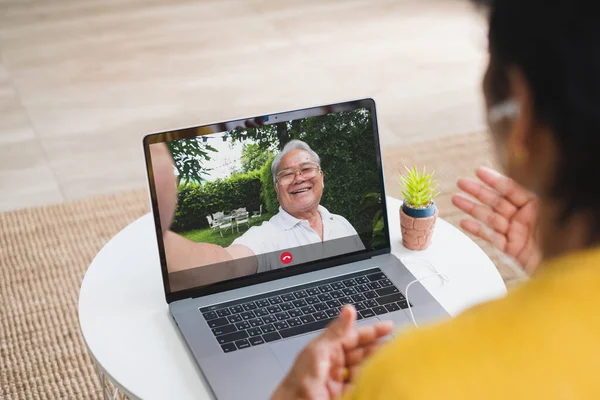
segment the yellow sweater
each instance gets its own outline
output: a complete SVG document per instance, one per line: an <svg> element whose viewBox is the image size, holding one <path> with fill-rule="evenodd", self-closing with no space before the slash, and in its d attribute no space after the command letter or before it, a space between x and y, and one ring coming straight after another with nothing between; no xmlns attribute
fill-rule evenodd
<svg viewBox="0 0 600 400"><path fill-rule="evenodd" d="M366 364L353 389L344 398L348 400L477 399L600 399L600 247L555 259L543 265L533 279L501 299L477 306L442 324L412 330L390 342Z"/></svg>

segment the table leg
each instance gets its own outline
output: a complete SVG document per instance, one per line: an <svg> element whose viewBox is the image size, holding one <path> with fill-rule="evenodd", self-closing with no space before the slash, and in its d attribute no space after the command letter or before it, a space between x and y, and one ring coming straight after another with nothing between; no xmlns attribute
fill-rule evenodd
<svg viewBox="0 0 600 400"><path fill-rule="evenodd" d="M126 395L119 391L117 387L110 381L100 369L94 361L94 365L101 385L102 391L103 400L131 400Z"/></svg>

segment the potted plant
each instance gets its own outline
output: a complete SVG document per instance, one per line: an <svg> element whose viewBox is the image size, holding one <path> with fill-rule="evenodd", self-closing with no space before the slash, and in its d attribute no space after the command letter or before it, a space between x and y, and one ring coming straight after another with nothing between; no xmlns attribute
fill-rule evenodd
<svg viewBox="0 0 600 400"><path fill-rule="evenodd" d="M440 193L435 191L438 188L437 181L433 179L434 172L427 174L424 167L422 174L417 170L416 166L411 169L405 166L406 174L400 176L400 183L404 200L400 210L400 219L403 245L407 248L413 250L424 250L430 246L436 220L438 215L438 209L433 199Z"/></svg>

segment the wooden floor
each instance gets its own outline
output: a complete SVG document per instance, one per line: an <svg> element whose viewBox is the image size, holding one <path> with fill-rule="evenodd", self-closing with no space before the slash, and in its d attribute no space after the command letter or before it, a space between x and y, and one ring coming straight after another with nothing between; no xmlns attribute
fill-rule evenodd
<svg viewBox="0 0 600 400"><path fill-rule="evenodd" d="M404 142L483 129L480 81L486 55L482 20L467 1L457 0L11 0L0 0L0 211L71 200L146 185L141 152L141 137L149 132L363 97L373 97L377 101L383 146L398 145Z"/></svg>

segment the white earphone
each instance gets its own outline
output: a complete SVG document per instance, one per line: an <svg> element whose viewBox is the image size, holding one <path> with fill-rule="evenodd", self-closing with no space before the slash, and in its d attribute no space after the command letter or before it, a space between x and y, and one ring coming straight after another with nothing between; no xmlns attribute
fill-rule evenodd
<svg viewBox="0 0 600 400"><path fill-rule="evenodd" d="M496 123L505 118L514 119L518 117L520 113L520 108L518 103L513 99L509 99L491 107L488 113L488 118L491 123Z"/></svg>

